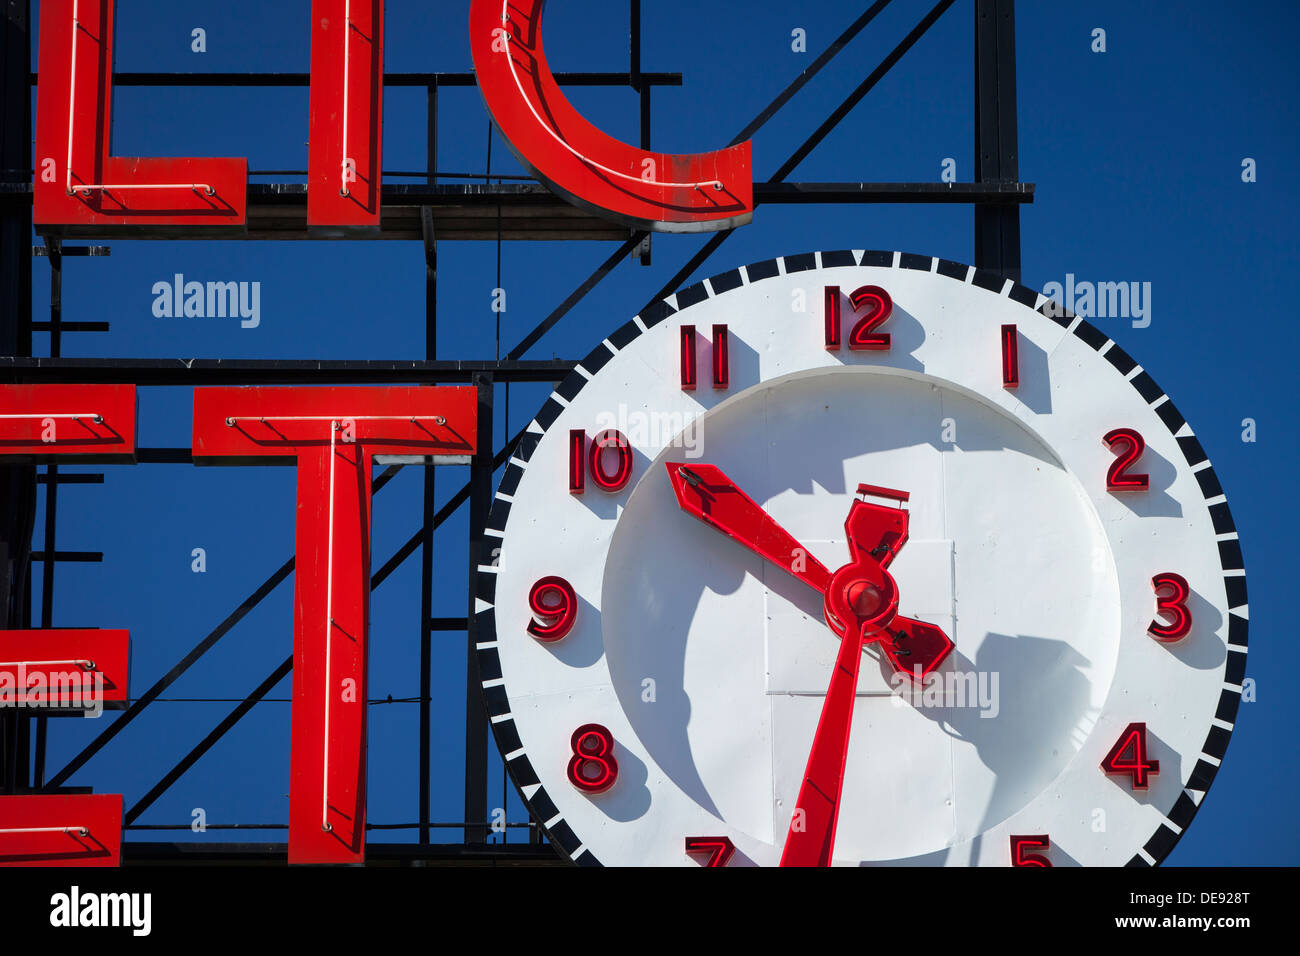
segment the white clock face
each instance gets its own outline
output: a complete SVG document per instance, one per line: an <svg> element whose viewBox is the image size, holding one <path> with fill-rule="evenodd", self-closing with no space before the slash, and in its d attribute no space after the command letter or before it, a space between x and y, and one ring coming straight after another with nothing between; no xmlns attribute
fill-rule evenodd
<svg viewBox="0 0 1300 956"><path fill-rule="evenodd" d="M499 559L479 574L480 668L498 742L520 792L561 851L584 864L701 865L713 844L735 847L728 864L777 865L794 835L827 825L799 807L842 641L827 624L825 591L807 566L834 572L852 559L845 523L860 496L881 514L905 511L906 539L888 558L870 557L896 581L899 618L938 627L953 645L931 672L916 673L887 625L863 646L851 714L835 725L848 730L839 795L827 835L835 864L1121 865L1159 863L1193 815L1227 746L1245 665L1245 576L1225 498L1192 431L1132 358L1079 318L1050 317L1042 295L955 263L893 253L840 251L761 262L685 289L605 340L552 395L506 470L489 525ZM721 476L785 531L782 548L760 548L689 511L698 474ZM684 464L693 484L675 488L667 464ZM600 435L623 444L592 455Z"/></svg>

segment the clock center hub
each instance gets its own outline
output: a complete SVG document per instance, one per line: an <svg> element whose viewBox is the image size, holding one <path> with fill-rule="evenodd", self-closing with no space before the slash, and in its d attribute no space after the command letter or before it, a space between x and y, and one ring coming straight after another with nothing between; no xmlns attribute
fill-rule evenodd
<svg viewBox="0 0 1300 956"><path fill-rule="evenodd" d="M865 581L856 581L848 587L847 595L850 606L856 615L861 618L869 618L877 614L885 602L885 595L876 585Z"/></svg>
<svg viewBox="0 0 1300 956"><path fill-rule="evenodd" d="M864 562L845 565L834 574L826 593L826 612L833 631L842 637L848 624L860 624L862 637L866 640L885 630L898 614L898 588L892 576L875 562L868 560Z"/></svg>

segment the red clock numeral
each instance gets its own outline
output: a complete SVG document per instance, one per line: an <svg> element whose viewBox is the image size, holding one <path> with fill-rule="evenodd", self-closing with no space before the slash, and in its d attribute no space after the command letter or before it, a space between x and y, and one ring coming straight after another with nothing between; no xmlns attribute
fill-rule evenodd
<svg viewBox="0 0 1300 956"><path fill-rule="evenodd" d="M1002 360L1002 379L1004 388L1016 388L1019 384L1018 342L1017 326L1013 324L1003 324L1001 328Z"/></svg>
<svg viewBox="0 0 1300 956"><path fill-rule="evenodd" d="M613 755L614 743L610 731L602 725L592 723L583 725L574 731L571 740L571 750L574 755L568 764L567 775L573 786L586 793L601 793L613 787L618 775L618 765Z"/></svg>
<svg viewBox="0 0 1300 956"><path fill-rule="evenodd" d="M728 332L726 324L713 324L713 385L715 389L726 389L729 384L729 361Z"/></svg>
<svg viewBox="0 0 1300 956"><path fill-rule="evenodd" d="M580 429L572 429L569 435L569 452L568 456L569 468L568 486L570 494L582 494L585 489L585 456L586 436L584 431Z"/></svg>
<svg viewBox="0 0 1300 956"><path fill-rule="evenodd" d="M576 621L578 603L575 591L568 581L558 575L540 578L532 587L529 594L529 605L534 617L527 629L530 634L542 642L555 642L566 636L572 629Z"/></svg>
<svg viewBox="0 0 1300 956"><path fill-rule="evenodd" d="M1050 849L1050 838L1046 835L1012 835L1010 839L1011 857L1011 866L1016 867L1052 867L1053 865L1044 855L1026 852L1032 849Z"/></svg>
<svg viewBox="0 0 1300 956"><path fill-rule="evenodd" d="M1110 467L1107 473L1107 490L1114 491L1146 490L1149 486L1149 476L1145 474L1127 474L1126 470L1136 463L1145 450L1145 442L1141 435L1133 428L1115 428L1103 436L1104 443L1112 449L1121 444L1127 446L1124 450L1117 452L1117 459Z"/></svg>
<svg viewBox="0 0 1300 956"><path fill-rule="evenodd" d="M728 329L726 324L714 324L713 328L712 357L712 366L713 388L718 389L726 389L729 385L729 364ZM697 383L696 335L694 325L682 325L680 337L680 363L681 389L693 392Z"/></svg>
<svg viewBox="0 0 1300 956"><path fill-rule="evenodd" d="M704 867L725 867L736 850L732 842L728 837L685 837L685 852L689 854L709 854Z"/></svg>
<svg viewBox="0 0 1300 956"><path fill-rule="evenodd" d="M568 486L571 494L582 494L585 487L585 473L589 469L594 483L605 492L617 492L626 486L631 476L633 461L632 447L626 437L616 429L609 429L602 432L593 439L588 450L586 436L581 429L570 430L569 451L569 471ZM606 450L612 452L615 458L615 467L612 472L605 469L603 454Z"/></svg>
<svg viewBox="0 0 1300 956"><path fill-rule="evenodd" d="M589 455L589 465L592 478L599 487L606 491L612 492L620 490L627 485L631 475L633 460L633 456L630 444L625 436L616 429L608 429L597 435L592 442ZM612 473L606 472L603 467L602 451L612 450L616 459L616 468Z"/></svg>
<svg viewBox="0 0 1300 956"><path fill-rule="evenodd" d="M841 346L841 310L840 297L841 291L839 286L826 286L824 290L824 317L825 349L832 351L838 351Z"/></svg>
<svg viewBox="0 0 1300 956"><path fill-rule="evenodd" d="M872 333L875 329L887 320L892 312L892 299L884 289L878 286L869 285L860 287L852 292L849 297L851 306L855 312L867 309L866 314L854 325L849 334L849 349L854 351L863 350L886 350L890 348L891 338L888 333ZM840 287L827 285L824 296L825 346L827 350L838 351L841 345L841 314Z"/></svg>
<svg viewBox="0 0 1300 956"><path fill-rule="evenodd" d="M1144 722L1135 722L1129 724L1101 763L1101 767L1106 774L1130 776L1133 789L1146 790L1149 784L1149 776L1159 772L1159 761L1147 760L1146 727Z"/></svg>
<svg viewBox="0 0 1300 956"><path fill-rule="evenodd" d="M694 325L683 325L680 330L680 370L681 386L683 390L691 391L695 389L697 376L696 367L696 337Z"/></svg>
<svg viewBox="0 0 1300 956"><path fill-rule="evenodd" d="M854 291L849 298L855 312L867 308L867 314L855 324L849 335L849 350L886 350L890 348L891 338L888 333L871 334L873 330L887 320L892 312L892 301L889 295L884 289L877 286L864 286Z"/></svg>
<svg viewBox="0 0 1300 956"><path fill-rule="evenodd" d="M1191 593L1188 583L1181 575L1171 572L1163 572L1152 577L1152 583L1157 599L1156 605L1157 617L1151 621L1147 632L1158 641L1173 643L1189 634L1192 624L1192 616L1185 604ZM1161 622L1158 615L1162 613L1169 615L1172 620L1167 624ZM1162 589L1168 592L1165 596L1161 596Z"/></svg>

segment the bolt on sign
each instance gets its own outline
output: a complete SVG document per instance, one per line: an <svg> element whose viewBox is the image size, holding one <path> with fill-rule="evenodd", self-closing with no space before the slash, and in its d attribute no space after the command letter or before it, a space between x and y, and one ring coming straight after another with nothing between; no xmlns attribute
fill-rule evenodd
<svg viewBox="0 0 1300 956"><path fill-rule="evenodd" d="M247 230L247 159L119 157L110 154L115 0L45 0L40 7L34 222L39 234L130 235L134 227L185 237L239 235ZM522 164L554 192L573 204L634 227L669 232L716 231L748 223L753 216L751 141L701 154L670 154L639 149L612 138L584 119L563 95L547 63L542 43L542 0L472 0L469 19L470 44L480 89L489 112ZM312 0L308 186L308 228L320 236L343 236L379 230L382 204L383 0Z"/></svg>

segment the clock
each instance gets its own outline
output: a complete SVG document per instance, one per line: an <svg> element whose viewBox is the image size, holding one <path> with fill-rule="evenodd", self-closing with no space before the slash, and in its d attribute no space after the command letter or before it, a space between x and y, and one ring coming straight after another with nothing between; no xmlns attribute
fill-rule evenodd
<svg viewBox="0 0 1300 956"><path fill-rule="evenodd" d="M505 468L486 531L493 562L476 570L477 664L495 738L521 797L564 857L589 865L1158 865L1194 817L1226 752L1244 680L1248 612L1243 557L1224 493L1202 446L1169 397L1106 333L1010 279L950 261L894 252L843 250L773 258L709 278L649 307L594 348L546 401Z"/></svg>

